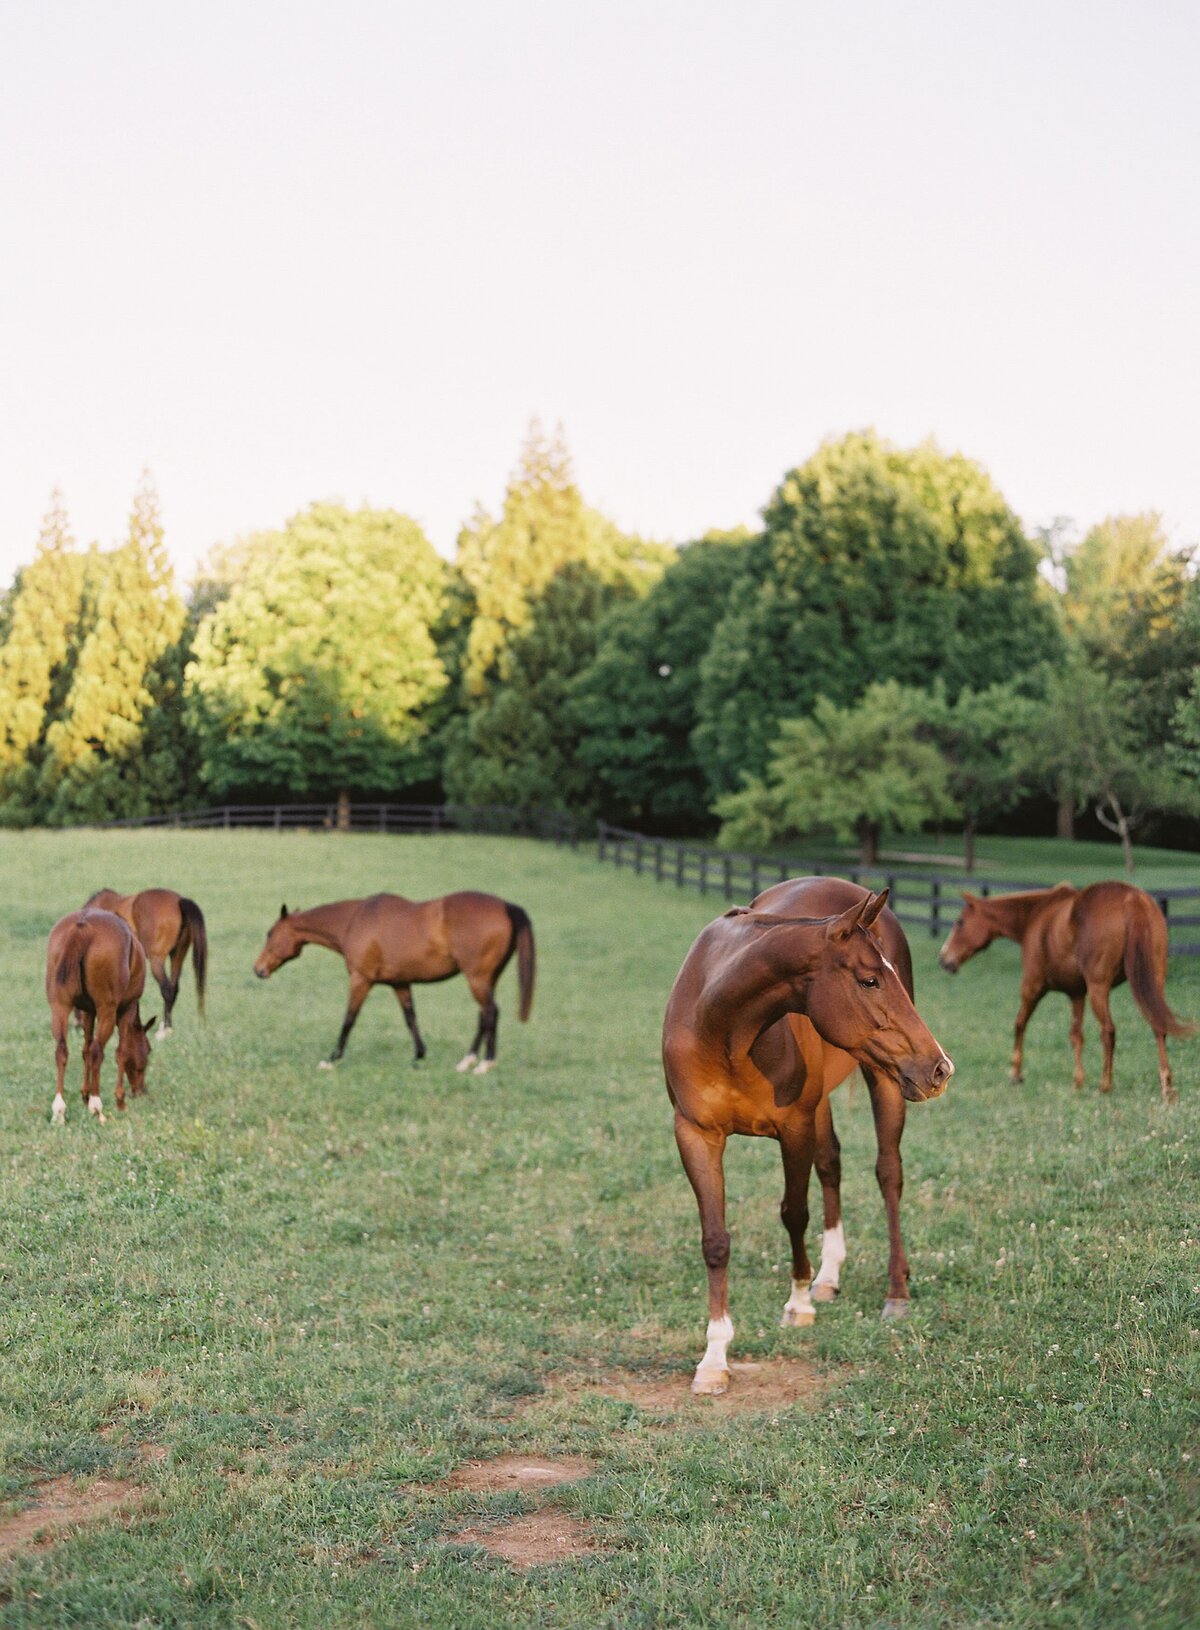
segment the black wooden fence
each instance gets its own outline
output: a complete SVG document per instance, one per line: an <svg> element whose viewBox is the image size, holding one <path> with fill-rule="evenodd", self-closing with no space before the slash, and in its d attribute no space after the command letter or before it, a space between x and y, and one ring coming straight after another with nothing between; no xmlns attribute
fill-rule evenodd
<svg viewBox="0 0 1200 1630"><path fill-rule="evenodd" d="M835 874L877 889L886 886L890 891L890 904L902 922L941 937L958 916L960 894L965 884L983 896L1048 887L1046 881L985 879L891 867L833 866L806 858L730 851L692 842L653 837L597 822L598 859L680 887L694 887L725 899L749 901L768 886L794 876ZM1200 906L1200 887L1172 887L1148 890L1162 910L1172 932L1171 953L1178 955L1200 955L1200 943L1179 940L1179 930L1200 927L1200 911L1187 909Z"/></svg>

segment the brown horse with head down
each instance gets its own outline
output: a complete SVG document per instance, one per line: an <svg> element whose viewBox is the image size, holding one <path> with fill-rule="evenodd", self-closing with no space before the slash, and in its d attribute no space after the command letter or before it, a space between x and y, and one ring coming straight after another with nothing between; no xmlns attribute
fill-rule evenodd
<svg viewBox="0 0 1200 1630"><path fill-rule="evenodd" d="M84 1034L82 1098L91 1114L104 1124L99 1077L106 1045L115 1027L118 1032L116 1105L124 1110L126 1077L135 1096L143 1091L150 1047L147 1033L154 1020L141 1024L139 1009L146 969L144 951L126 923L112 913L87 908L62 918L51 932L47 949L46 988L55 1045L57 1084L51 1119L56 1123L65 1123L66 1105L63 1090L68 1054L66 1035L71 1011L79 1013Z"/></svg>
<svg viewBox="0 0 1200 1630"><path fill-rule="evenodd" d="M101 889L92 895L85 905L111 912L121 918L130 926L140 942L163 997L164 1007L158 1039L171 1034L173 1009L178 992L182 969L188 950L192 950L199 1012L204 1017L207 961L207 940L205 920L199 906L192 900L168 889L155 888L124 896L111 889Z"/></svg>
<svg viewBox="0 0 1200 1630"><path fill-rule="evenodd" d="M1101 1091L1112 1091L1115 1032L1108 999L1111 989L1128 979L1135 1001L1157 1038L1161 1096L1166 1103L1176 1099L1166 1047L1166 1037L1191 1035L1196 1027L1178 1020L1164 998L1168 953L1168 926L1156 903L1145 892L1120 881L1105 881L1078 890L1066 882L1049 889L987 898L964 892L964 909L942 948L939 959L944 970L954 974L964 962L1002 936L1021 945L1023 970L1011 1068L1012 1081L1022 1081L1024 1032L1030 1017L1048 990L1066 993L1072 1004L1070 1036L1074 1057L1074 1087L1083 1087L1083 1025L1085 1000L1089 1000L1100 1025L1103 1048Z"/></svg>
<svg viewBox="0 0 1200 1630"><path fill-rule="evenodd" d="M698 1202L709 1291L708 1345L692 1383L693 1392L718 1395L728 1387L727 1347L732 1337L727 1285L730 1237L725 1224L723 1154L730 1134L773 1137L780 1143L786 1184L780 1216L792 1242L792 1284L781 1323L806 1325L815 1319L814 1299L833 1299L845 1253L840 1218L840 1164L827 1095L860 1064L870 1091L879 1148L877 1175L887 1208L890 1242L887 1318L903 1316L908 1307L908 1269L898 1228L902 1174L899 1147L907 1101L920 1102L943 1093L954 1067L914 1009L908 946L896 917L885 910L886 898L839 879L807 878L780 884L705 928L689 951L672 990L664 1020L663 1057L679 1152ZM809 1177L815 1160L824 1192L825 1228L821 1269L814 1285L805 1243Z"/></svg>
<svg viewBox="0 0 1200 1630"><path fill-rule="evenodd" d="M426 1050L418 1028L410 986L416 983L441 982L462 972L481 1010L473 1042L456 1069L483 1075L495 1065L499 1010L494 999L494 987L513 954L517 953L521 1020L528 1020L534 992L535 949L531 920L521 907L484 892L464 891L418 903L390 893L337 902L290 914L285 904L254 967L262 980L299 954L305 944L316 943L342 954L350 979L349 1002L335 1050L321 1065L331 1068L341 1058L361 1006L373 985L389 985L396 993L415 1046L414 1064L424 1057Z"/></svg>

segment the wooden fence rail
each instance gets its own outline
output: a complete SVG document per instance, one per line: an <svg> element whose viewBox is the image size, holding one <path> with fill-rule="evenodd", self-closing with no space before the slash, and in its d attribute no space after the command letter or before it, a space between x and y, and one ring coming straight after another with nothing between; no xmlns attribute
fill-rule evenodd
<svg viewBox="0 0 1200 1630"><path fill-rule="evenodd" d="M105 829L162 827L176 829L216 829L254 828L272 830L314 830L385 833L429 833L453 831L534 837L560 845L578 846L579 834L577 819L563 811L446 804L324 803L280 805L227 805L98 823Z"/></svg>
<svg viewBox="0 0 1200 1630"><path fill-rule="evenodd" d="M712 892L727 900L750 900L767 887L793 876L835 874L874 888L889 887L891 905L902 923L927 930L934 938L946 933L958 914L958 899L965 883L982 896L1048 887L1044 880L967 879L961 874L939 874L883 865L836 867L806 858L728 851L697 843L655 837L597 822L597 855L601 861L683 887L697 887L702 894ZM1200 943L1181 942L1175 937L1180 929L1200 927L1200 913L1177 909L1184 902L1200 902L1200 887L1174 887L1148 890L1163 912L1172 933L1171 952L1176 955L1200 955Z"/></svg>

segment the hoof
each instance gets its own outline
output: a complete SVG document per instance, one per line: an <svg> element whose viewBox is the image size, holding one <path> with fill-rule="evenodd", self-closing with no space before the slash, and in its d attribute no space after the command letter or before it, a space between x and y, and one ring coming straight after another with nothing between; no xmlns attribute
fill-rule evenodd
<svg viewBox="0 0 1200 1630"><path fill-rule="evenodd" d="M319 1061L317 1067L323 1070L332 1070L336 1068L335 1061L324 1059Z"/></svg>
<svg viewBox="0 0 1200 1630"><path fill-rule="evenodd" d="M476 1064L472 1073L477 1076L481 1076L486 1074L495 1067L496 1063L495 1059L485 1059Z"/></svg>
<svg viewBox="0 0 1200 1630"><path fill-rule="evenodd" d="M731 1375L727 1369L698 1370L691 1383L691 1391L694 1396L702 1397L717 1397L727 1392Z"/></svg>
<svg viewBox="0 0 1200 1630"><path fill-rule="evenodd" d="M885 1302L882 1312L883 1321L894 1321L904 1319L908 1317L911 1304L907 1298L888 1298Z"/></svg>
<svg viewBox="0 0 1200 1630"><path fill-rule="evenodd" d="M477 1061L477 1055L472 1052L464 1056L455 1067L458 1073L465 1073L473 1068Z"/></svg>
<svg viewBox="0 0 1200 1630"><path fill-rule="evenodd" d="M820 1303L830 1303L837 1299L840 1293L840 1288L834 1285L817 1281L811 1287L810 1293L812 1301Z"/></svg>
<svg viewBox="0 0 1200 1630"><path fill-rule="evenodd" d="M1178 1091L1172 1087L1163 1090L1162 1095L1162 1102L1167 1105L1173 1105L1177 1103L1179 1099Z"/></svg>
<svg viewBox="0 0 1200 1630"><path fill-rule="evenodd" d="M52 1106L51 1125L65 1125L66 1119L66 1108L65 1101L60 1098L56 1100Z"/></svg>
<svg viewBox="0 0 1200 1630"><path fill-rule="evenodd" d="M154 1037L155 1041L167 1038L173 1034L173 1027L164 1027L161 1023L155 1033Z"/></svg>
<svg viewBox="0 0 1200 1630"><path fill-rule="evenodd" d="M816 1319L815 1308L803 1308L785 1307L779 1323L783 1328L796 1327L806 1327L814 1324Z"/></svg>

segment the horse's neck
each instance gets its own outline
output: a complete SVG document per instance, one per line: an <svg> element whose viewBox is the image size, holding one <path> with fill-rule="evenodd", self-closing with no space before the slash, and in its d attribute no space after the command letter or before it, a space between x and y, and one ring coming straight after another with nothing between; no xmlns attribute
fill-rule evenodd
<svg viewBox="0 0 1200 1630"><path fill-rule="evenodd" d="M1053 903L1059 903L1072 897L1066 890L1054 889L1004 897L993 897L989 902L989 920L1002 936L1021 943L1035 917Z"/></svg>
<svg viewBox="0 0 1200 1630"><path fill-rule="evenodd" d="M298 933L304 943L315 943L334 950L340 950L346 921L355 902L341 902L291 914L290 921L293 930Z"/></svg>

